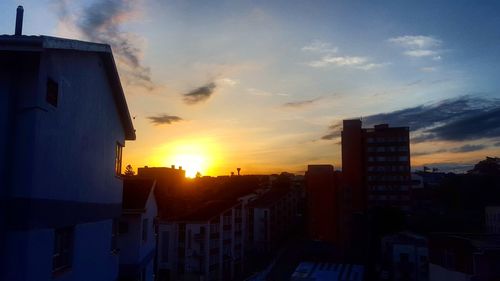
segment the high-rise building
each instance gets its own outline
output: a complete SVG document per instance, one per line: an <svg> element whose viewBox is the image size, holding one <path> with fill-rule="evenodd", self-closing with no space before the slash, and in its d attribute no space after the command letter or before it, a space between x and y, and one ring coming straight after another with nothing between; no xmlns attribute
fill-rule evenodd
<svg viewBox="0 0 500 281"><path fill-rule="evenodd" d="M342 161L343 179L346 186L351 191L353 212L362 212L371 207L396 207L405 211L410 208L410 189L411 181L409 131L409 127L391 127L387 124L376 125L372 128L362 128L362 120L343 120L342 143Z"/></svg>

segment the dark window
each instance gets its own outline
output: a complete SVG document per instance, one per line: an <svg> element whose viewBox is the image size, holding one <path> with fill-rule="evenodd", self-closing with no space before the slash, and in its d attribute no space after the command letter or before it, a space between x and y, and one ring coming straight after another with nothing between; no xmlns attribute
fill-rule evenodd
<svg viewBox="0 0 500 281"><path fill-rule="evenodd" d="M119 234L124 234L128 233L129 229L129 226L127 222L121 221L119 224Z"/></svg>
<svg viewBox="0 0 500 281"><path fill-rule="evenodd" d="M148 219L143 219L142 234L142 238L143 242L146 242L148 237Z"/></svg>
<svg viewBox="0 0 500 281"><path fill-rule="evenodd" d="M116 175L120 175L121 174L122 162L122 153L123 145L117 142L116 144L115 155L115 171Z"/></svg>
<svg viewBox="0 0 500 281"><path fill-rule="evenodd" d="M74 227L66 227L64 228L55 229L54 238L53 269L53 272L56 272L70 268L71 268L73 252L74 234Z"/></svg>
<svg viewBox="0 0 500 281"><path fill-rule="evenodd" d="M164 262L168 262L169 252L169 232L165 231L163 232L162 233L162 252L161 250L162 260Z"/></svg>
<svg viewBox="0 0 500 281"><path fill-rule="evenodd" d="M46 101L50 104L55 107L57 107L58 103L58 91L59 87L57 82L56 82L50 78L48 78L47 81L46 97Z"/></svg>

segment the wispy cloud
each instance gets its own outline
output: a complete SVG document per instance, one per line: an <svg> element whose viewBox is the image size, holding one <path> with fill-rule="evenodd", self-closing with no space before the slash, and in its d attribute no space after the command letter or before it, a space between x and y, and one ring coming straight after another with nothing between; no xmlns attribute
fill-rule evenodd
<svg viewBox="0 0 500 281"><path fill-rule="evenodd" d="M436 61L441 59L440 52L441 54L441 50L439 49L443 42L439 39L435 38L431 36L415 35L404 35L406 36L395 37L388 39L388 42L395 44L406 50L402 53L408 56L417 58L428 57L432 57L432 59Z"/></svg>
<svg viewBox="0 0 500 281"><path fill-rule="evenodd" d="M431 36L415 35L417 36L409 35L404 35L406 36L395 37L388 39L389 42L397 44L407 48L414 49L422 49L438 47L442 44L442 41Z"/></svg>
<svg viewBox="0 0 500 281"><path fill-rule="evenodd" d="M468 96L464 96L453 99L447 99L436 103L420 105L391 112L372 115L363 118L364 126L370 127L376 124L384 123L388 123L394 126L409 126L413 133L412 142L436 141L440 140L449 141L461 141L481 139L492 139L500 137L500 100L496 99L490 99ZM343 121L339 120L331 126L328 136L340 130Z"/></svg>
<svg viewBox="0 0 500 281"><path fill-rule="evenodd" d="M388 65L388 63L376 63L372 62L369 58L362 56L354 56L337 54L338 52L338 48L333 46L329 43L317 40L303 47L302 46L302 50L314 53L322 54L322 56L318 59L310 61L307 65L311 67L318 68L325 68L330 66L343 67L349 67L364 70L370 70Z"/></svg>
<svg viewBox="0 0 500 281"><path fill-rule="evenodd" d="M467 144L450 150L451 152L458 153L464 153L476 151L485 149L488 146L484 145L475 145Z"/></svg>
<svg viewBox="0 0 500 281"><path fill-rule="evenodd" d="M304 100L302 101L288 102L284 104L283 103L283 107L290 108L302 108L313 104L322 98L316 98L314 99Z"/></svg>
<svg viewBox="0 0 500 281"><path fill-rule="evenodd" d="M183 94L183 99L185 103L191 105L206 101L207 100L212 96L216 88L216 83L212 82L205 85L192 90L185 94Z"/></svg>
<svg viewBox="0 0 500 281"><path fill-rule="evenodd" d="M162 114L155 116L151 116L147 117L151 122L152 123L155 125L171 124L175 122L179 122L183 120L181 117L177 116L170 115L166 114Z"/></svg>
<svg viewBox="0 0 500 281"><path fill-rule="evenodd" d="M315 40L309 44L305 46L300 50L310 52L325 53L335 53L339 50L338 49L337 47L333 47L330 43L318 40Z"/></svg>
<svg viewBox="0 0 500 281"><path fill-rule="evenodd" d="M97 42L110 44L117 59L118 65L126 83L143 87L151 91L155 86L151 78L151 69L142 62L143 51L140 45L141 38L137 35L123 30L122 26L132 20L138 14L138 2L127 0L112 0L94 1L80 11L72 11L69 6L69 2L64 0L56 0L55 2L58 9L59 21L64 25L74 26L79 33L87 40Z"/></svg>

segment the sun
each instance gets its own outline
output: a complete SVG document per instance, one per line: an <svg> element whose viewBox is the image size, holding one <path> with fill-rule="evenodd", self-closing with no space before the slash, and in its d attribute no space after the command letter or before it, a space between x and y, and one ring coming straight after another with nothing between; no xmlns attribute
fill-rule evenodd
<svg viewBox="0 0 500 281"><path fill-rule="evenodd" d="M165 144L160 151L162 156L161 164L167 167L174 165L181 168L186 171L186 177L194 178L199 173L203 175L206 175L211 172L217 162L219 152L216 144L212 139L198 138L199 139L179 140Z"/></svg>
<svg viewBox="0 0 500 281"><path fill-rule="evenodd" d="M181 168L186 171L186 177L194 178L198 172L201 173L205 171L206 169L206 160L202 155L188 154L178 154L173 157L173 162L176 164L173 164L179 167L183 167Z"/></svg>

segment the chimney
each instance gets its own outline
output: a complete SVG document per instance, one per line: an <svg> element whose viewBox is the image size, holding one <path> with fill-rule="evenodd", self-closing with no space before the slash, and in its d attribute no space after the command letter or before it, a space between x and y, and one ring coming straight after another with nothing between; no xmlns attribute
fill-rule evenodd
<svg viewBox="0 0 500 281"><path fill-rule="evenodd" d="M175 169L175 165L171 165L171 169Z"/></svg>
<svg viewBox="0 0 500 281"><path fill-rule="evenodd" d="M15 31L15 35L19 36L22 35L23 16L24 11L23 6L19 5L17 9L16 20Z"/></svg>
<svg viewBox="0 0 500 281"><path fill-rule="evenodd" d="M238 176L240 176L240 174L241 168L237 168Z"/></svg>

